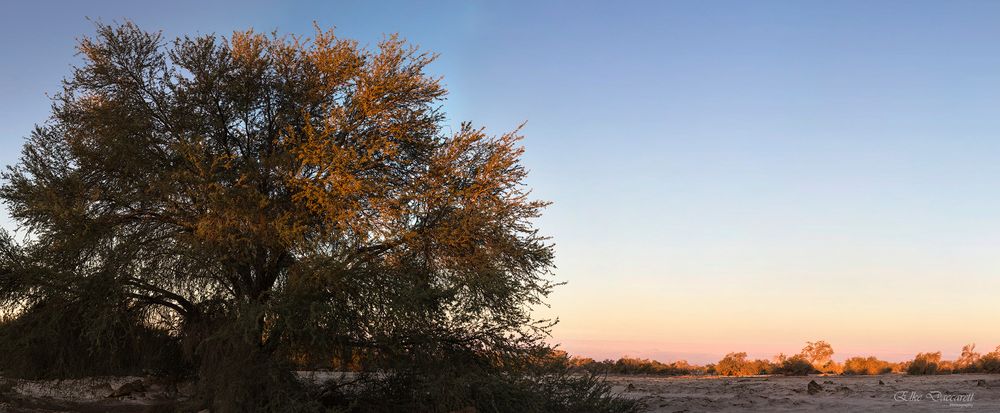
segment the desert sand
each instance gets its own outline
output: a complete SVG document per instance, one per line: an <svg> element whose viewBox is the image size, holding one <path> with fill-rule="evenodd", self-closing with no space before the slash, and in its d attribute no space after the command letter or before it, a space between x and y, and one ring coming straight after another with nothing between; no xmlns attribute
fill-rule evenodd
<svg viewBox="0 0 1000 413"><path fill-rule="evenodd" d="M193 382L173 383L152 377L106 376L77 379L53 380L40 380L0 379L0 413L50 413L61 412L118 413L133 412L156 413L173 411L173 407L177 402L186 400L194 391Z"/></svg>
<svg viewBox="0 0 1000 413"><path fill-rule="evenodd" d="M882 411L917 412L1000 412L1000 375L966 374L928 376L912 376L891 374L876 376L825 376L817 375L802 377L768 376L742 377L676 377L610 376L615 391L632 398L644 398L651 413L708 412L867 412ZM61 412L172 412L175 402L186 399L193 391L190 383L163 385L149 378L131 377L96 377L77 380L51 380L47 381L5 380L0 397L0 412L42 413ZM326 376L305 375L303 379L317 381L335 378ZM129 382L138 388L126 392ZM810 381L815 382L812 394L809 390Z"/></svg>
<svg viewBox="0 0 1000 413"><path fill-rule="evenodd" d="M624 376L608 377L615 385L615 389L629 397L644 397L651 413L694 412L866 412L887 411L910 412L1000 412L1000 375L965 374L926 376L912 376L891 374L876 376L818 376L795 377L773 376L747 377L650 377ZM815 388L811 395L808 389L810 381L815 381L821 388Z"/></svg>

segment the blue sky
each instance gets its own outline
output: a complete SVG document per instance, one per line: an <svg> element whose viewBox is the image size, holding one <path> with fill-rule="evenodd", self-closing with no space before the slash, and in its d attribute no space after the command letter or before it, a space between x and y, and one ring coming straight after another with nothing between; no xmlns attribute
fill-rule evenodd
<svg viewBox="0 0 1000 413"><path fill-rule="evenodd" d="M967 341L988 349L1000 343L996 294L1000 289L1000 37L1000 2L839 1L509 2L148 2L28 2L7 3L0 24L0 161L11 165L32 125L46 120L51 94L74 62L74 39L94 31L86 17L108 21L127 18L170 37L187 33L227 33L240 28L310 34L312 21L369 44L394 31L441 56L432 69L451 89L446 108L453 123L468 120L500 134L527 120L525 161L536 196L555 202L538 224L557 244L557 278L569 281L538 314L561 316L554 339L571 351L606 358L620 353L703 362L737 349L763 356L797 351L806 340L827 339L841 356L868 352L899 360L921 350L956 354Z"/></svg>

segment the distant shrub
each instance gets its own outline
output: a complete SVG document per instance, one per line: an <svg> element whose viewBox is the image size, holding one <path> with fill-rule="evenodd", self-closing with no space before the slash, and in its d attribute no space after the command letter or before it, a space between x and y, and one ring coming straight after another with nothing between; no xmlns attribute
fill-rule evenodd
<svg viewBox="0 0 1000 413"><path fill-rule="evenodd" d="M822 367L828 364L831 360L834 351L831 345L824 341L820 340L815 342L807 342L806 346L800 351L800 356L811 363L817 370L822 370Z"/></svg>
<svg viewBox="0 0 1000 413"><path fill-rule="evenodd" d="M615 364L619 372L626 374L646 374L669 375L682 375L691 373L691 367L684 361L672 364L667 364L654 360L622 357Z"/></svg>
<svg viewBox="0 0 1000 413"><path fill-rule="evenodd" d="M706 368L692 365L686 361L682 360L671 363L665 363L655 360L635 358L626 356L616 360L595 361L591 358L572 357L568 359L567 364L571 369L599 374L615 374L630 375L634 374L672 376L696 374L705 374Z"/></svg>
<svg viewBox="0 0 1000 413"><path fill-rule="evenodd" d="M765 360L753 360L751 361L746 359L747 355L744 351L737 353L729 353L714 366L716 374L727 376L742 376L766 374L774 370L773 365L769 362Z"/></svg>
<svg viewBox="0 0 1000 413"><path fill-rule="evenodd" d="M625 356L617 360L596 361L591 358L571 357L561 350L553 353L572 371L596 374L649 375L675 376L680 375L703 375L742 376L767 374L797 376L818 373L852 375L907 374L918 375L964 373L981 373L1000 374L1000 346L986 354L976 353L974 343L964 346L961 354L955 361L943 360L940 352L917 354L913 360L901 363L884 361L873 356L849 358L841 364L829 359L832 349L826 342L809 343L802 352L795 355L777 354L770 360L748 359L745 352L731 352L716 363L702 366L692 365L683 360L670 363Z"/></svg>
<svg viewBox="0 0 1000 413"><path fill-rule="evenodd" d="M941 361L941 352L936 352L932 353L919 353L908 365L906 369L907 374L914 375L927 375L938 374Z"/></svg>
<svg viewBox="0 0 1000 413"><path fill-rule="evenodd" d="M976 361L975 368L976 372L988 373L993 374L1000 373L1000 345L994 351L984 354Z"/></svg>
<svg viewBox="0 0 1000 413"><path fill-rule="evenodd" d="M568 362L569 366L573 368L585 368L589 366L593 365L597 362L592 358L586 357L572 356Z"/></svg>
<svg viewBox="0 0 1000 413"><path fill-rule="evenodd" d="M775 364L775 367L772 372L774 374L780 374L790 376L802 376L810 374L816 371L811 363L803 357L798 356L794 356L782 360L780 364Z"/></svg>
<svg viewBox="0 0 1000 413"><path fill-rule="evenodd" d="M887 374L893 371L892 363L877 359L876 357L871 356L869 357L853 357L846 360L843 365L843 374L850 375L870 375Z"/></svg>
<svg viewBox="0 0 1000 413"><path fill-rule="evenodd" d="M975 372L979 370L979 362L981 358L981 355L975 351L975 344L968 344L963 347L961 355L954 363L956 372Z"/></svg>
<svg viewBox="0 0 1000 413"><path fill-rule="evenodd" d="M963 372L957 368L955 362L946 360L941 360L938 364L936 374L949 374L958 373Z"/></svg>
<svg viewBox="0 0 1000 413"><path fill-rule="evenodd" d="M840 363L830 360L821 366L815 369L821 373L826 374L843 374L843 367Z"/></svg>

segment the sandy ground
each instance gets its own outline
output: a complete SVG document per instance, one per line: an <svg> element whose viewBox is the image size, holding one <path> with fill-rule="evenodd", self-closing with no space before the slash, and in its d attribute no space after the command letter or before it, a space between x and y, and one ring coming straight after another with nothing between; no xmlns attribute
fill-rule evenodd
<svg viewBox="0 0 1000 413"><path fill-rule="evenodd" d="M132 412L155 413L171 411L176 403L186 400L194 391L192 383L172 383L149 377L113 377L110 376L60 380L36 380L0 379L0 413L51 413L60 412L119 413Z"/></svg>
<svg viewBox="0 0 1000 413"><path fill-rule="evenodd" d="M615 390L629 397L644 398L652 413L705 412L862 412L885 411L910 412L1000 412L1000 375L961 374L957 375L923 376L890 375L874 376L742 377L664 377L618 376L609 377ZM29 413L74 412L136 412L157 413L174 411L174 405L194 392L190 383L166 384L151 378L129 377L96 377L77 380L30 381L24 380L0 380L0 412ZM309 381L320 382L331 379L345 379L341 374L300 372L300 378ZM820 387L809 391L810 380Z"/></svg>
<svg viewBox="0 0 1000 413"><path fill-rule="evenodd" d="M732 377L648 377L626 376L609 377L617 390L630 397L645 397L651 412L661 413L688 412L868 412L883 411L912 412L1000 412L1000 375L957 374L953 375L925 376L888 375L876 376L824 376L790 377L777 376L736 378ZM822 387L812 394L808 392L809 381L814 381Z"/></svg>

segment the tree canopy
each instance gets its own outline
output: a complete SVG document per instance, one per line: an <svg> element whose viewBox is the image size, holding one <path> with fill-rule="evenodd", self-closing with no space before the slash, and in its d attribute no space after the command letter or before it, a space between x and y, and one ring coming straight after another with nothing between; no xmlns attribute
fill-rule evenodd
<svg viewBox="0 0 1000 413"><path fill-rule="evenodd" d="M217 342L237 343L252 357L283 358L305 363L336 359L344 366L357 359L396 371L457 359L480 366L509 366L540 347L551 323L531 318L530 310L550 293L553 247L531 223L547 203L529 197L517 131L495 136L467 123L451 131L441 105L446 93L441 80L426 73L435 56L390 35L370 49L319 28L311 38L244 31L228 37L209 35L168 40L127 23L120 25L97 24L97 35L79 41L81 60L53 100L51 118L31 132L18 164L5 171L0 196L27 236L21 242L3 238L0 302L11 318L42 308L74 308L73 303L110 314L127 310L135 322L183 342L198 366L214 345L225 358L240 353ZM86 329L107 318L83 319Z"/></svg>

